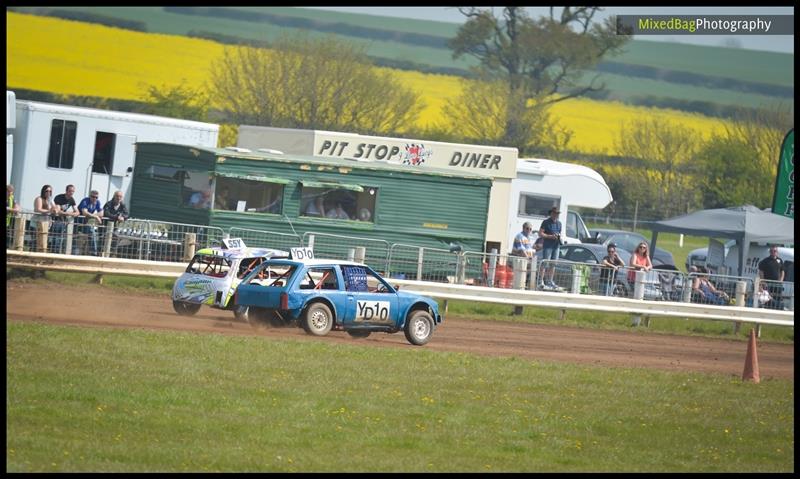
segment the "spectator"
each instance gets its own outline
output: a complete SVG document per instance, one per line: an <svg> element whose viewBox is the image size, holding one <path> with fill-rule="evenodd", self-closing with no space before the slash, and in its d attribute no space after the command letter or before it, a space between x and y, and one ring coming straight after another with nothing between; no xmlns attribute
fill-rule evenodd
<svg viewBox="0 0 800 479"><path fill-rule="evenodd" d="M372 214L368 208L362 207L364 208L359 209L358 213L357 220L362 221L370 221Z"/></svg>
<svg viewBox="0 0 800 479"><path fill-rule="evenodd" d="M697 301L705 304L724 305L729 303L730 299L728 295L723 291L717 290L708 278L708 270L702 266L698 268L698 275L693 285L693 290L696 295Z"/></svg>
<svg viewBox="0 0 800 479"><path fill-rule="evenodd" d="M602 291L605 296L611 296L613 292L616 275L619 269L620 268L625 267L625 263L619 256L616 249L616 244L612 242L607 245L607 254L601 261L602 266L600 273L600 279Z"/></svg>
<svg viewBox="0 0 800 479"><path fill-rule="evenodd" d="M628 271L628 283L635 283L635 272L639 270L647 272L652 270L652 263L648 254L648 246L644 241L637 246L636 250L632 252L630 267Z"/></svg>
<svg viewBox="0 0 800 479"><path fill-rule="evenodd" d="M770 245L769 250L769 256L758 263L758 274L761 279L766 280L767 288L772 298L770 305L774 309L783 309L782 298L781 300L783 285L781 284L784 280L785 274L784 262L778 255L778 245Z"/></svg>
<svg viewBox="0 0 800 479"><path fill-rule="evenodd" d="M542 250L543 248L543 238L539 236L534 243L534 253Z"/></svg>
<svg viewBox="0 0 800 479"><path fill-rule="evenodd" d="M530 222L525 222L522 227L522 231L515 236L511 254L515 256L528 257L528 258L532 257L535 252L534 249L534 242L531 238L532 226Z"/></svg>
<svg viewBox="0 0 800 479"><path fill-rule="evenodd" d="M760 283L759 291L756 298L760 307L770 309L774 309L774 301L768 290L766 283Z"/></svg>
<svg viewBox="0 0 800 479"><path fill-rule="evenodd" d="M116 224L117 223L125 221L129 216L127 209L123 201L123 193L120 191L116 191L111 199L103 206L103 215L105 219L112 221Z"/></svg>
<svg viewBox="0 0 800 479"><path fill-rule="evenodd" d="M326 216L328 218L349 220L350 216L344 210L341 203L336 203L335 207L328 209Z"/></svg>
<svg viewBox="0 0 800 479"><path fill-rule="evenodd" d="M7 248L10 248L13 244L13 229L14 225L12 225L13 219L21 210L20 206L14 197L14 186L10 184L7 184L7 209L6 228Z"/></svg>
<svg viewBox="0 0 800 479"><path fill-rule="evenodd" d="M65 193L59 194L54 198L54 202L58 209L58 212L53 222L52 231L54 243L53 251L61 254L67 230L67 223L70 218L74 221L79 215L76 202L74 198L75 186L71 184L66 187ZM77 240L72 242L72 254L78 254Z"/></svg>
<svg viewBox="0 0 800 479"><path fill-rule="evenodd" d="M211 194L210 190L204 190L193 193L191 197L189 202L191 207L197 209L209 209L211 205Z"/></svg>
<svg viewBox="0 0 800 479"><path fill-rule="evenodd" d="M318 195L308 202L306 206L305 213L306 216L325 217L324 195Z"/></svg>
<svg viewBox="0 0 800 479"><path fill-rule="evenodd" d="M227 186L222 186L215 196L214 209L221 210L230 210L229 200L228 196L229 194L229 190Z"/></svg>
<svg viewBox="0 0 800 479"><path fill-rule="evenodd" d="M90 254L98 257L98 233L97 228L102 224L103 212L99 198L99 194L97 190L92 190L89 197L84 198L79 204L78 208L81 215L79 219L84 225L83 230L87 235L89 243Z"/></svg>
<svg viewBox="0 0 800 479"><path fill-rule="evenodd" d="M48 238L52 215L56 213L57 210L52 198L52 189L51 185L44 185L41 190L40 195L34 199L34 215L30 221L36 232L36 247L38 252L47 252Z"/></svg>
<svg viewBox="0 0 800 479"><path fill-rule="evenodd" d="M558 260L560 251L562 225L558 219L560 212L557 207L552 207L549 212L550 217L546 219L542 222L539 230L539 234L543 239L543 260ZM555 265L544 263L543 282L542 286L552 289L560 289L554 282L553 278L555 271Z"/></svg>

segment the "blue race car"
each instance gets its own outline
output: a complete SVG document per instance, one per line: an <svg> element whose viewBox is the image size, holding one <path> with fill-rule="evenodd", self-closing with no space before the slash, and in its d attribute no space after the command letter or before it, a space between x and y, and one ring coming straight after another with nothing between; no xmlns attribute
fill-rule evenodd
<svg viewBox="0 0 800 479"><path fill-rule="evenodd" d="M354 338L365 338L375 331L393 333L403 330L408 341L414 345L424 345L429 341L435 328L442 320L437 303L430 298L407 292L399 292L365 264L347 261L313 259L304 261L288 259L268 259L242 280L235 293L235 305L248 308L250 316L273 319L276 314L284 322L293 322L303 327L309 335L323 336L333 329L344 330Z"/></svg>

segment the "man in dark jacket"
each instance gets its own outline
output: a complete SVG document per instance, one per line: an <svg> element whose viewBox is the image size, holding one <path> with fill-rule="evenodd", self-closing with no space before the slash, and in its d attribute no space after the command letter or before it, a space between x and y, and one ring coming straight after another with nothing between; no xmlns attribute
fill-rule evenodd
<svg viewBox="0 0 800 479"><path fill-rule="evenodd" d="M767 280L767 289L772 299L768 304L771 309L783 309L782 299L783 291L783 285L781 283L784 279L785 271L783 261L778 255L778 245L770 245L769 251L770 255L766 258L760 261L758 265L759 277L764 280Z"/></svg>
<svg viewBox="0 0 800 479"><path fill-rule="evenodd" d="M108 220L114 221L116 223L121 222L130 217L129 216L127 209L123 201L123 193L120 191L116 191L111 199L103 206L103 217Z"/></svg>

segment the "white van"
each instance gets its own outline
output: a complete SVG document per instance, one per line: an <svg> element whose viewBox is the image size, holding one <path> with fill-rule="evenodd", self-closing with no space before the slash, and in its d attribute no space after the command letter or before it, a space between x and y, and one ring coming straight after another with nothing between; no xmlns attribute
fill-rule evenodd
<svg viewBox="0 0 800 479"><path fill-rule="evenodd" d="M563 225L562 240L567 243L580 243L589 238L590 234L582 218L574 209L575 207L604 208L613 200L609 187L599 173L586 166L544 159L525 158L517 160L517 177L511 181L511 197L509 203L509 211L508 244L510 248L516 235L522 230L522 225L526 222L531 222L536 237L542 221L547 218L552 207L558 207L561 212L559 218Z"/></svg>

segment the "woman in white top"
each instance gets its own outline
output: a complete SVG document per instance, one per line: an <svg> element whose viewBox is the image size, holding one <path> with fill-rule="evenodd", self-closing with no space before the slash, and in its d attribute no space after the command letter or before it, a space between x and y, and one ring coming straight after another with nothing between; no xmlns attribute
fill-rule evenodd
<svg viewBox="0 0 800 479"><path fill-rule="evenodd" d="M51 215L55 214L58 210L53 201L53 191L51 185L44 185L41 190L40 196L35 198L33 208L35 213L30 221L35 228L37 241L37 252L47 252L48 234L49 232Z"/></svg>

